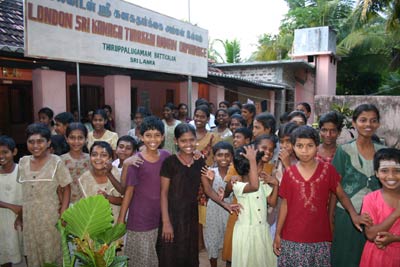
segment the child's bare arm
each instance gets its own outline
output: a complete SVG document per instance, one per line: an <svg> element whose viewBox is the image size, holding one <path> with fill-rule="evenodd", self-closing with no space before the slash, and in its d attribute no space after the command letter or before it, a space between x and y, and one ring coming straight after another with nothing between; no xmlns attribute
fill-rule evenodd
<svg viewBox="0 0 400 267"><path fill-rule="evenodd" d="M243 190L243 193L247 193L254 192L258 191L259 187L258 170L256 160L256 151L253 146L245 146L244 149L246 150L246 154L242 155L249 160L250 166L249 177L249 181L246 185Z"/></svg>
<svg viewBox="0 0 400 267"><path fill-rule="evenodd" d="M134 186L127 186L126 188L124 197L122 202L120 211L117 223L125 223L126 214L128 210L132 198L135 190Z"/></svg>
<svg viewBox="0 0 400 267"><path fill-rule="evenodd" d="M379 224L372 225L368 226L365 227L365 233L368 240L373 241L375 240L380 232L388 232L389 230L392 226L400 217L400 205L398 205L398 207L383 221Z"/></svg>
<svg viewBox="0 0 400 267"><path fill-rule="evenodd" d="M353 223L357 229L361 232L362 230L361 226L362 224L367 226L372 225L372 220L370 216L368 214L358 215L352 203L345 192L344 191L340 183L339 183L336 189L336 197L337 197L339 201L349 214Z"/></svg>
<svg viewBox="0 0 400 267"><path fill-rule="evenodd" d="M169 242L173 242L174 236L173 227L172 227L169 215L168 208L168 195L170 183L170 179L169 179L165 177L161 176L161 204L162 226L162 237L164 241Z"/></svg>
<svg viewBox="0 0 400 267"><path fill-rule="evenodd" d="M330 225L331 231L333 235L334 232L334 218L335 210L337 199L335 194L331 193L330 196L328 208L328 213Z"/></svg>
<svg viewBox="0 0 400 267"><path fill-rule="evenodd" d="M123 201L123 199L124 198L110 195L107 195L106 198L111 204L117 205L121 205Z"/></svg>
<svg viewBox="0 0 400 267"><path fill-rule="evenodd" d="M287 213L287 200L283 198L281 204L278 215L278 218L277 223L275 236L273 244L273 248L274 252L277 256L279 256L281 252L281 235L282 229L286 219Z"/></svg>
<svg viewBox="0 0 400 267"><path fill-rule="evenodd" d="M106 175L108 179L109 179L113 186L119 193L123 195L125 190L125 189L121 184L114 176L112 172L112 168L113 168L111 160L106 163L105 170L106 168Z"/></svg>
<svg viewBox="0 0 400 267"><path fill-rule="evenodd" d="M276 207L278 200L278 196L279 186L277 185L271 185L272 189L273 189L271 193L267 198L267 202L269 206L274 207Z"/></svg>
<svg viewBox="0 0 400 267"><path fill-rule="evenodd" d="M0 208L5 208L9 209L14 212L14 213L18 215L18 213L22 210L22 206L20 205L11 204L6 202L0 201Z"/></svg>
<svg viewBox="0 0 400 267"><path fill-rule="evenodd" d="M62 215L64 211L68 208L70 200L71 190L70 184L69 184L64 187L62 187L62 196L60 212L60 216Z"/></svg>
<svg viewBox="0 0 400 267"><path fill-rule="evenodd" d="M221 200L217 192L216 193L212 187L212 181L209 180L206 176L202 175L201 178L202 184L204 189L204 193L214 201L231 213L234 211L237 211L239 207L239 204L229 204L224 202L223 199Z"/></svg>

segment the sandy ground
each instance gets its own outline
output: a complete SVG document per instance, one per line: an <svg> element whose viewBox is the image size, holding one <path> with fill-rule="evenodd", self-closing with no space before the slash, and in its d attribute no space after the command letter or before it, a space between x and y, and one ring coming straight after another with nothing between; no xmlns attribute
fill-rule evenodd
<svg viewBox="0 0 400 267"><path fill-rule="evenodd" d="M208 258L207 252L204 248L199 254L199 259L200 263L199 267L210 267L210 264ZM218 267L223 267L225 266L225 262L221 260L221 257L219 257L218 262ZM16 265L12 265L15 267L26 267L25 261L21 263Z"/></svg>

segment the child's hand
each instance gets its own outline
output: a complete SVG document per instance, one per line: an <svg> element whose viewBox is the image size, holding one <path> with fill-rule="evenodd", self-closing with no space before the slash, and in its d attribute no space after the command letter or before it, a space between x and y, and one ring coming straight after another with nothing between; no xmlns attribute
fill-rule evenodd
<svg viewBox="0 0 400 267"><path fill-rule="evenodd" d="M281 252L281 237L279 235L275 235L275 237L273 243L273 249L274 253L278 256L280 256Z"/></svg>
<svg viewBox="0 0 400 267"><path fill-rule="evenodd" d="M22 232L23 228L23 223L22 216L18 215L15 220L14 225L15 230L18 230L16 231L21 230Z"/></svg>
<svg viewBox="0 0 400 267"><path fill-rule="evenodd" d="M224 199L225 193L225 189L223 187L219 187L217 193L220 201L222 201Z"/></svg>
<svg viewBox="0 0 400 267"><path fill-rule="evenodd" d="M279 185L279 181L278 180L274 175L270 175L263 171L260 174L260 180L262 180L264 184L268 184L272 186L277 186Z"/></svg>
<svg viewBox="0 0 400 267"><path fill-rule="evenodd" d="M215 177L215 172L208 167L206 166L204 166L201 171L201 174L206 177L210 180L213 181Z"/></svg>
<svg viewBox="0 0 400 267"><path fill-rule="evenodd" d="M236 213L238 216L240 213L241 209L243 209L243 206L241 204L237 203L238 204L231 204L233 203L229 204L229 208L228 210L231 214Z"/></svg>
<svg viewBox="0 0 400 267"><path fill-rule="evenodd" d="M112 164L112 160L108 160L108 162L107 160L104 166L104 170L107 172L105 173L111 173L112 167L113 167Z"/></svg>
<svg viewBox="0 0 400 267"><path fill-rule="evenodd" d="M279 159L282 163L285 168L287 168L291 165L290 158L290 153L285 149L281 149L278 156Z"/></svg>
<svg viewBox="0 0 400 267"><path fill-rule="evenodd" d="M363 213L363 214L355 216L354 218L351 218L353 223L357 229L361 232L363 231L361 225L370 226L374 225L373 224L373 221L369 214L367 213Z"/></svg>
<svg viewBox="0 0 400 267"><path fill-rule="evenodd" d="M392 233L388 232L379 232L378 231L377 236L374 241L375 244L379 249L383 249L388 245L396 240L395 236Z"/></svg>
<svg viewBox="0 0 400 267"><path fill-rule="evenodd" d="M253 145L247 145L249 146L244 146L244 148L246 152L247 153L242 153L241 155L250 161L251 160L256 160L257 150L258 149L255 149Z"/></svg>
<svg viewBox="0 0 400 267"><path fill-rule="evenodd" d="M107 195L106 191L99 189L97 192L98 195L103 195L107 200L108 198L108 193Z"/></svg>
<svg viewBox="0 0 400 267"><path fill-rule="evenodd" d="M239 176L232 176L230 181L232 185L233 186L237 181L241 181L241 177Z"/></svg>
<svg viewBox="0 0 400 267"><path fill-rule="evenodd" d="M171 224L169 223L163 223L162 236L163 240L166 242L173 242L174 236L173 228Z"/></svg>
<svg viewBox="0 0 400 267"><path fill-rule="evenodd" d="M126 159L125 160L123 164L126 166L128 166L132 165L136 167L139 167L144 162L140 157L136 155L132 155L132 156Z"/></svg>
<svg viewBox="0 0 400 267"><path fill-rule="evenodd" d="M201 159L199 158L204 158L204 156L199 150L195 150L193 153L193 159L196 160Z"/></svg>

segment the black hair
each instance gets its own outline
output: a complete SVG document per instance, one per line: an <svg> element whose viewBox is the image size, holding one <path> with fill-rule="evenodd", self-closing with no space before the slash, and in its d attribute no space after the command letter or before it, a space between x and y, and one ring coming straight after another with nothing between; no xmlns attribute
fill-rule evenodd
<svg viewBox="0 0 400 267"><path fill-rule="evenodd" d="M205 105L209 108L210 107L210 103L205 99L204 98L200 98L196 100L195 103L195 107L197 107L201 105Z"/></svg>
<svg viewBox="0 0 400 267"><path fill-rule="evenodd" d="M204 105L199 105L198 107L197 105L194 111L194 114L199 110L204 112L206 115L208 119L210 116L210 111L208 106Z"/></svg>
<svg viewBox="0 0 400 267"><path fill-rule="evenodd" d="M288 123L281 125L281 127L279 129L278 136L279 138L283 138L287 136L290 136L295 129L299 127L300 126L293 122L288 122Z"/></svg>
<svg viewBox="0 0 400 267"><path fill-rule="evenodd" d="M399 150L395 148L382 148L375 153L373 161L374 169L377 172L380 166L380 161L385 160L395 161L396 163L400 164L400 150Z"/></svg>
<svg viewBox="0 0 400 267"><path fill-rule="evenodd" d="M301 117L303 120L305 125L306 123L307 125L307 118L305 114L303 113L305 112L295 110L295 111L290 112L288 116L288 120L290 121L295 117Z"/></svg>
<svg viewBox="0 0 400 267"><path fill-rule="evenodd" d="M133 137L128 135L126 135L119 137L119 138L117 142L117 147L121 141L130 143L132 145L133 151L136 151L138 147L138 143Z"/></svg>
<svg viewBox="0 0 400 267"><path fill-rule="evenodd" d="M37 134L38 134L43 137L48 141L52 140L51 139L51 132L49 128L45 125L41 123L33 123L28 126L25 132L26 132L26 135L27 139L31 136Z"/></svg>
<svg viewBox="0 0 400 267"><path fill-rule="evenodd" d="M296 105L300 105L304 107L307 111L308 112L310 113L311 111L311 107L309 103L305 102L301 102Z"/></svg>
<svg viewBox="0 0 400 267"><path fill-rule="evenodd" d="M343 122L344 118L343 115L335 111L331 111L324 114L322 114L319 120L319 128L321 129L325 123L333 123L336 127L339 132L342 130L343 126Z"/></svg>
<svg viewBox="0 0 400 267"><path fill-rule="evenodd" d="M178 106L178 108L179 110L182 106L186 106L184 107L188 108L188 105L184 103L180 103Z"/></svg>
<svg viewBox="0 0 400 267"><path fill-rule="evenodd" d="M218 106L220 106L220 104L224 104L228 109L230 106L230 105L229 101L224 100L220 102L219 102Z"/></svg>
<svg viewBox="0 0 400 267"><path fill-rule="evenodd" d="M145 107L144 106L140 106L136 109L135 114L135 115L139 113L140 115L141 113L143 117L151 116L152 115L150 111Z"/></svg>
<svg viewBox="0 0 400 267"><path fill-rule="evenodd" d="M64 154L69 152L69 146L64 136L62 135L52 135L51 138L51 142L50 147L52 148L53 152L53 154L60 156Z"/></svg>
<svg viewBox="0 0 400 267"><path fill-rule="evenodd" d="M375 105L371 104L362 104L358 106L357 106L355 110L354 109L352 118L353 122L357 122L356 121L362 112L367 112L372 111L376 113L378 122L380 121L380 114L378 109Z"/></svg>
<svg viewBox="0 0 400 267"><path fill-rule="evenodd" d="M49 119L53 119L54 114L53 110L47 107L45 107L41 108L38 112L38 114L45 114Z"/></svg>
<svg viewBox="0 0 400 267"><path fill-rule="evenodd" d="M218 150L223 149L229 150L229 151L232 155L232 156L234 155L234 151L233 146L229 143L225 141L221 141L217 143L212 147L213 152L214 156L216 154Z"/></svg>
<svg viewBox="0 0 400 267"><path fill-rule="evenodd" d="M111 112L109 113L112 113L112 109L111 106L106 104L106 105L103 106L103 109L107 109Z"/></svg>
<svg viewBox="0 0 400 267"><path fill-rule="evenodd" d="M264 128L269 129L271 134L274 134L276 130L276 121L275 117L271 114L267 112L263 112L255 116L254 120L256 120L263 125Z"/></svg>
<svg viewBox="0 0 400 267"><path fill-rule="evenodd" d="M228 114L231 118L234 115L238 114L239 116L241 113L241 109L237 107L228 107L227 112L228 110Z"/></svg>
<svg viewBox="0 0 400 267"><path fill-rule="evenodd" d="M236 119L240 122L243 127L247 126L246 125L246 122L244 118L239 114L233 114L230 118L229 126L230 126L230 122L234 119Z"/></svg>
<svg viewBox="0 0 400 267"><path fill-rule="evenodd" d="M149 117L145 117L141 125L140 126L140 134L143 136L146 131L153 130L158 130L163 136L164 134L164 123L158 117L154 116L147 116Z"/></svg>
<svg viewBox="0 0 400 267"><path fill-rule="evenodd" d="M242 128L237 128L234 132L234 136L237 132L238 133L242 134L245 138L245 139L249 139L251 140L253 135L252 132L252 130L246 127L240 127Z"/></svg>
<svg viewBox="0 0 400 267"><path fill-rule="evenodd" d="M285 124L285 123L289 122L288 116L290 112L284 112L284 113L280 115L279 120L281 124Z"/></svg>
<svg viewBox="0 0 400 267"><path fill-rule="evenodd" d="M0 138L0 146L5 146L12 152L13 152L15 148L16 150L16 144L14 140L10 137L5 135L1 135Z"/></svg>
<svg viewBox="0 0 400 267"><path fill-rule="evenodd" d="M234 167L237 173L241 176L246 175L249 173L250 169L250 163L248 159L243 156L243 154L246 154L246 149L245 151L244 146L243 146L236 149L233 157L233 161ZM259 160L258 158L257 163Z"/></svg>
<svg viewBox="0 0 400 267"><path fill-rule="evenodd" d="M100 115L102 118L103 116L103 118L106 122L108 119L107 115L104 109L98 109L94 111L92 119L93 118L94 120L95 115Z"/></svg>
<svg viewBox="0 0 400 267"><path fill-rule="evenodd" d="M164 103L163 108L167 108L166 107L170 109L171 111L177 108L175 106L173 103L170 102L165 104Z"/></svg>
<svg viewBox="0 0 400 267"><path fill-rule="evenodd" d="M196 132L195 128L191 124L185 123L179 123L175 128L174 133L175 139L179 139L182 135L188 132L192 133L195 137L196 136Z"/></svg>
<svg viewBox="0 0 400 267"><path fill-rule="evenodd" d="M229 116L227 109L224 109L220 108L216 110L218 111L215 112L215 116L217 116L218 112L221 112L219 111L223 112Z"/></svg>
<svg viewBox="0 0 400 267"><path fill-rule="evenodd" d="M91 154L94 148L94 147L98 146L105 149L109 155L109 156L111 159L113 155L113 151L112 148L110 144L104 141L95 141L91 147L90 150L90 154Z"/></svg>
<svg viewBox="0 0 400 267"><path fill-rule="evenodd" d="M83 131L82 132L86 139L88 135L88 131L86 127L82 123L78 122L74 122L69 124L66 130L66 137L68 137L72 131L77 130Z"/></svg>
<svg viewBox="0 0 400 267"><path fill-rule="evenodd" d="M273 134L264 134L259 136L255 139L254 144L257 148L258 146L261 142L263 140L269 140L273 142L275 146L275 148L278 142L279 141L277 136Z"/></svg>
<svg viewBox="0 0 400 267"><path fill-rule="evenodd" d="M57 114L54 118L54 120L63 124L66 125L70 123L74 122L74 117L72 113L68 112L64 112Z"/></svg>
<svg viewBox="0 0 400 267"><path fill-rule="evenodd" d="M256 113L256 106L254 104L248 103L246 105L245 103L242 107L242 109L246 109L247 110L254 115L252 116L255 117Z"/></svg>
<svg viewBox="0 0 400 267"><path fill-rule="evenodd" d="M232 102L231 106L236 105L241 109L242 108L242 104L238 101L233 101L235 102Z"/></svg>
<svg viewBox="0 0 400 267"><path fill-rule="evenodd" d="M297 142L296 141L298 138L311 139L313 140L316 146L318 146L320 143L320 138L318 133L317 130L310 126L306 125L302 125L293 131L290 137L291 142L293 145Z"/></svg>

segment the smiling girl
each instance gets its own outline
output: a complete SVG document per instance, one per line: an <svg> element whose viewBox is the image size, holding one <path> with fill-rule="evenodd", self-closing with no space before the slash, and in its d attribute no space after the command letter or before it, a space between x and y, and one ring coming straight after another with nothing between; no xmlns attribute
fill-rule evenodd
<svg viewBox="0 0 400 267"><path fill-rule="evenodd" d="M372 138L380 124L380 117L379 110L373 104L361 104L353 112L352 124L358 133L357 139L338 147L332 163L342 178L341 183L343 188L351 200L357 212L361 211L362 200L365 195L370 192L379 189L379 182L374 174L373 163L373 158L376 151L384 146L373 143ZM337 204L335 209L334 220L334 235L332 247L332 265L337 266L358 266L363 248L366 241L365 236L354 228L351 223L349 215L341 205Z"/></svg>
<svg viewBox="0 0 400 267"><path fill-rule="evenodd" d="M108 118L106 113L103 109L99 109L94 112L93 116L92 123L94 130L88 134L88 148L92 148L91 147L95 141L104 141L110 144L112 148L113 151L112 158L114 158L115 151L117 146L118 137L118 133L112 132L106 129L105 126L107 123Z"/></svg>
<svg viewBox="0 0 400 267"><path fill-rule="evenodd" d="M27 147L31 155L21 158L19 164L19 177L18 181L22 184L23 198L23 223L24 251L27 256L28 266L42 266L46 263L59 262L61 258L61 244L60 235L55 226L59 218L68 206L70 197L70 184L72 180L70 175L62 160L56 155L50 154L49 150L51 133L49 129L45 125L35 123L28 126L26 131L27 137ZM62 195L60 201L57 193L57 188L59 185L62 189Z"/></svg>
<svg viewBox="0 0 400 267"><path fill-rule="evenodd" d="M82 123L78 123L74 122L69 125L66 131L67 142L71 150L67 153L62 155L61 158L68 169L70 173L72 179L71 188L71 195L70 202L74 203L83 197L81 190L80 191L78 180L81 175L88 170L90 165L89 160L89 154L83 152L86 144L87 136L87 129Z"/></svg>

